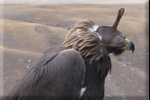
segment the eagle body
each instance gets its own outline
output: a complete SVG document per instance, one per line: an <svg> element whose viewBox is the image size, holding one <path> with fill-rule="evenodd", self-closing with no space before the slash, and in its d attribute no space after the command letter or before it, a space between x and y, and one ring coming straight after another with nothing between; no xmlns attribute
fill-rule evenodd
<svg viewBox="0 0 150 100"><path fill-rule="evenodd" d="M95 61L91 66L89 63L89 59L84 59L77 51L67 48L61 47L63 46L59 46L46 51L45 53L38 63L32 68L20 82L14 90L12 91L10 96L8 100L103 100L104 94L104 90L105 76L106 78L108 72L111 68L111 64L110 59L109 57L104 59L100 61ZM80 96L80 92L83 87L86 87L86 89L81 97ZM109 64L109 66L105 66ZM47 78L46 80L44 79Z"/></svg>
<svg viewBox="0 0 150 100"><path fill-rule="evenodd" d="M77 22L75 25L68 33L65 40L62 45L52 48L45 52L43 56L40 60L25 76L16 87L12 91L10 96L8 100L103 100L104 96L105 79L109 71L111 71L111 60L108 54L112 53L115 55L119 55L126 50L130 50L134 51L134 44L124 36L121 32L117 30L117 26L124 12L122 7L118 12L117 19L112 27L108 26L98 26L92 21L87 19Z"/></svg>

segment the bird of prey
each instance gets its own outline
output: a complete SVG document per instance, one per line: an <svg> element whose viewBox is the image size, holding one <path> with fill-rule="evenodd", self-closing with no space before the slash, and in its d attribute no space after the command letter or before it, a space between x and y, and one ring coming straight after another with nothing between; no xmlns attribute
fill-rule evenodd
<svg viewBox="0 0 150 100"><path fill-rule="evenodd" d="M111 60L109 54L112 53L115 55L120 55L126 50L130 50L134 51L134 46L133 42L125 37L117 28L118 25L121 18L124 13L125 9L121 8L118 12L118 15L115 22L112 26L100 26L96 25L93 21L87 19L77 22L73 28L69 31L62 45L49 49L43 56L40 60L21 80L12 91L8 100L103 100L104 96L105 79L108 73L111 69Z"/></svg>

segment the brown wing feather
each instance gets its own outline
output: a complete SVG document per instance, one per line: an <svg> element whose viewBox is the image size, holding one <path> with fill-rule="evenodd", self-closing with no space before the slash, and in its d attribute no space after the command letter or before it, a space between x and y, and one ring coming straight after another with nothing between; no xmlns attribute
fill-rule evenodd
<svg viewBox="0 0 150 100"><path fill-rule="evenodd" d="M69 50L64 50L57 54L55 54L48 59L48 58L44 58L47 60L40 62L43 64L36 65L24 78L17 87L17 88L13 93L9 100L77 100L79 97L79 92L82 87L84 78L85 70L84 62L82 58L78 52L74 50L68 49Z"/></svg>

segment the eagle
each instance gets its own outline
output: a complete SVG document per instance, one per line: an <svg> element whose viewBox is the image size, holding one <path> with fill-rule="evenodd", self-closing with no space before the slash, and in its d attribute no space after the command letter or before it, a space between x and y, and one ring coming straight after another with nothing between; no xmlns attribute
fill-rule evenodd
<svg viewBox="0 0 150 100"><path fill-rule="evenodd" d="M61 45L51 48L45 52L38 63L25 75L11 92L9 98L6 100L104 100L104 91L105 81L106 77L111 70L112 66L111 61L109 54L113 53L116 56L121 54L127 50L131 50L134 52L135 47L132 41L126 38L117 28L119 22L126 9L122 8L118 10L118 15L115 22L112 26L100 26L96 25L93 21L87 19L81 20L76 23L72 29L70 29L64 41Z"/></svg>

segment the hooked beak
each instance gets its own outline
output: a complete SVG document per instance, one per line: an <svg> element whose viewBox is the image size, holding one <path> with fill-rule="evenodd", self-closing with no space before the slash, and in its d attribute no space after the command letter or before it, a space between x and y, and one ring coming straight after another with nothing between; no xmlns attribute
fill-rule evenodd
<svg viewBox="0 0 150 100"><path fill-rule="evenodd" d="M128 50L132 50L132 54L134 52L135 48L135 47L134 43L130 40L126 39L125 42L126 40L126 45L121 49Z"/></svg>

